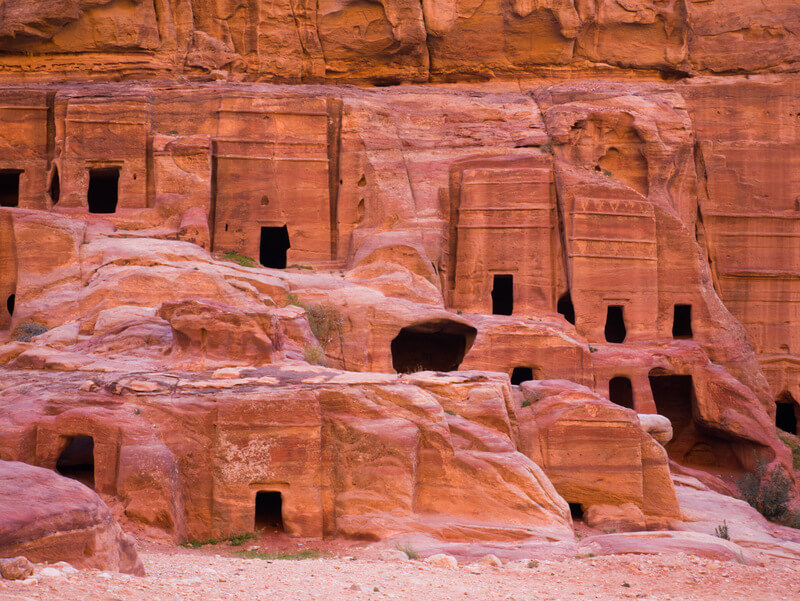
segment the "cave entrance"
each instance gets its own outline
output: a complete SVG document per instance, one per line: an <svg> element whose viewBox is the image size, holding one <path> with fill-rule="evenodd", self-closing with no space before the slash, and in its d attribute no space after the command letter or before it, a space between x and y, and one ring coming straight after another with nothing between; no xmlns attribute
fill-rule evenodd
<svg viewBox="0 0 800 601"><path fill-rule="evenodd" d="M110 168L89 169L89 184L87 196L87 201L90 213L99 214L112 214L116 212L118 201L120 170L119 166Z"/></svg>
<svg viewBox="0 0 800 601"><path fill-rule="evenodd" d="M516 367L512 369L511 380L511 385L520 385L522 382L534 380L534 369L530 367Z"/></svg>
<svg viewBox="0 0 800 601"><path fill-rule="evenodd" d="M93 489L95 485L94 454L94 442L92 436L80 435L67 438L67 444L56 462L56 471L64 476L78 481Z"/></svg>
<svg viewBox="0 0 800 601"><path fill-rule="evenodd" d="M651 373L649 379L657 412L666 417L672 422L674 432L678 432L692 422L694 396L695 396L692 375L664 375Z"/></svg>
<svg viewBox="0 0 800 601"><path fill-rule="evenodd" d="M513 311L513 276L506 274L496 274L493 278L493 288L491 293L492 303L492 314L499 315L512 315Z"/></svg>
<svg viewBox="0 0 800 601"><path fill-rule="evenodd" d="M627 331L624 320L624 307L619 305L610 305L607 309L607 315L605 329L605 338L608 343L623 343L626 337Z"/></svg>
<svg viewBox="0 0 800 601"><path fill-rule="evenodd" d="M255 516L254 523L256 531L280 532L284 531L282 507L283 503L282 493L276 491L257 491L255 501Z"/></svg>
<svg viewBox="0 0 800 601"><path fill-rule="evenodd" d="M680 304L676 304L674 308L673 327L672 332L673 338L691 339L693 336L691 318L691 305Z"/></svg>
<svg viewBox="0 0 800 601"><path fill-rule="evenodd" d="M584 516L584 511L582 505L579 503L569 503L569 507L571 516L573 520L582 520Z"/></svg>
<svg viewBox="0 0 800 601"><path fill-rule="evenodd" d="M456 371L477 335L477 330L467 324L445 319L437 319L414 324L403 328L391 343L392 364L397 373L412 373L422 371Z"/></svg>
<svg viewBox="0 0 800 601"><path fill-rule="evenodd" d="M23 172L22 170L0 170L0 207L19 207L20 183L20 177Z"/></svg>
<svg viewBox="0 0 800 601"><path fill-rule="evenodd" d="M13 316L14 311L15 307L15 294L11 294L7 299L7 303L6 304L9 315Z"/></svg>
<svg viewBox="0 0 800 601"><path fill-rule="evenodd" d="M287 266L287 251L290 247L288 229L286 225L278 227L261 227L259 261L265 267L277 269L285 269Z"/></svg>
<svg viewBox="0 0 800 601"><path fill-rule="evenodd" d="M798 431L797 426L797 405L791 394L787 392L783 392L778 397L776 401L776 427L785 432L797 435Z"/></svg>
<svg viewBox="0 0 800 601"><path fill-rule="evenodd" d="M563 316L569 323L575 325L575 310L571 298L571 293L568 291L560 297L557 303L557 312Z"/></svg>
<svg viewBox="0 0 800 601"><path fill-rule="evenodd" d="M634 409L634 401L632 384L630 379L626 377L613 377L609 383L609 398L612 402L625 408Z"/></svg>

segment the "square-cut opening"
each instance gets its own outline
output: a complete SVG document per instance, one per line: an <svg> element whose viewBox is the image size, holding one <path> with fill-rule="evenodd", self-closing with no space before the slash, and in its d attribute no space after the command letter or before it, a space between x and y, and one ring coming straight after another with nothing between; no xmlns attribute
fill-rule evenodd
<svg viewBox="0 0 800 601"><path fill-rule="evenodd" d="M111 214L116 212L118 201L119 189L120 167L114 167L112 168L105 168L91 169L89 172L89 184L87 196L87 201L90 213L101 214Z"/></svg>
<svg viewBox="0 0 800 601"><path fill-rule="evenodd" d="M264 530L274 532L281 532L284 530L282 508L283 503L282 494L277 491L257 491L255 499L255 520L254 524L256 530Z"/></svg>
<svg viewBox="0 0 800 601"><path fill-rule="evenodd" d="M23 172L22 170L0 170L0 207L19 207L20 185L20 177Z"/></svg>
<svg viewBox="0 0 800 601"><path fill-rule="evenodd" d="M513 276L508 274L496 274L493 278L493 288L491 293L492 301L492 313L498 315L511 315L513 311L514 292L513 291Z"/></svg>
<svg viewBox="0 0 800 601"><path fill-rule="evenodd" d="M259 258L262 265L269 268L280 269L285 269L287 266L287 251L290 247L290 242L287 225L277 227L262 227L260 238L260 251Z"/></svg>

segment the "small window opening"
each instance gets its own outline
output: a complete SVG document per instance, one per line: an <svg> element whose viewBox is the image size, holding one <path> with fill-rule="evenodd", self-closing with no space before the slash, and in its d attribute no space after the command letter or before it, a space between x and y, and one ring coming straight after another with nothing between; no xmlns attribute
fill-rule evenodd
<svg viewBox="0 0 800 601"><path fill-rule="evenodd" d="M609 398L612 402L625 408L634 409L632 382L626 377L613 377L609 383Z"/></svg>
<svg viewBox="0 0 800 601"><path fill-rule="evenodd" d="M569 291L559 298L557 305L557 312L563 316L569 323L575 325L575 312L570 293Z"/></svg>
<svg viewBox="0 0 800 601"><path fill-rule="evenodd" d="M7 309L9 314L13 316L14 311L15 307L15 294L11 294L7 299L7 304L6 302Z"/></svg>
<svg viewBox="0 0 800 601"><path fill-rule="evenodd" d="M19 207L20 182L20 177L23 171L21 170L0 170L0 207Z"/></svg>
<svg viewBox="0 0 800 601"><path fill-rule="evenodd" d="M285 269L287 265L287 251L290 247L289 234L286 225L279 227L261 227L260 250L260 263L265 267L277 269Z"/></svg>
<svg viewBox="0 0 800 601"><path fill-rule="evenodd" d="M692 338L693 336L691 320L691 305L677 304L674 307L674 311L673 328L672 333L674 338Z"/></svg>
<svg viewBox="0 0 800 601"><path fill-rule="evenodd" d="M54 167L49 189L49 193L51 200L54 205L58 203L60 199L60 178L58 168Z"/></svg>
<svg viewBox="0 0 800 601"><path fill-rule="evenodd" d="M605 330L605 338L607 342L614 343L623 343L627 334L624 318L623 306L612 305L607 307L607 314Z"/></svg>
<svg viewBox="0 0 800 601"><path fill-rule="evenodd" d="M496 315L511 315L513 312L513 276L496 274L493 279L493 288L491 293L492 301L492 313Z"/></svg>
<svg viewBox="0 0 800 601"><path fill-rule="evenodd" d="M528 367L515 367L512 372L511 377L511 385L520 385L522 382L534 380L534 373L532 368Z"/></svg>
<svg viewBox="0 0 800 601"><path fill-rule="evenodd" d="M94 461L94 444L92 436L80 436L68 437L66 447L57 460L56 471L66 477L77 480L89 487L94 488L95 484Z"/></svg>
<svg viewBox="0 0 800 601"><path fill-rule="evenodd" d="M584 513L582 505L579 503L569 503L570 513L574 521L575 520L579 520L583 519Z"/></svg>
<svg viewBox="0 0 800 601"><path fill-rule="evenodd" d="M284 532L282 509L282 493L275 491L260 491L256 493L255 504L255 530L259 531L264 530L271 532Z"/></svg>
<svg viewBox="0 0 800 601"><path fill-rule="evenodd" d="M798 431L797 426L797 405L789 392L785 392L780 395L776 401L776 427L788 433L797 435Z"/></svg>
<svg viewBox="0 0 800 601"><path fill-rule="evenodd" d="M90 213L99 214L111 214L116 212L118 200L120 168L113 168L91 169L89 172L89 184L87 198L88 205Z"/></svg>

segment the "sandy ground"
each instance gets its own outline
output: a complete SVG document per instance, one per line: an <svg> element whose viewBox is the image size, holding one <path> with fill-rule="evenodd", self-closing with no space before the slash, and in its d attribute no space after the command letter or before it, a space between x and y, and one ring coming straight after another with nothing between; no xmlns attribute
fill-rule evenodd
<svg viewBox="0 0 800 601"><path fill-rule="evenodd" d="M516 561L499 568L473 563L451 569L436 567L420 561L382 561L373 557L377 552L362 546L328 553L322 558L298 560L243 559L234 555L236 549L223 545L192 550L153 543L143 543L140 554L148 574L143 578L85 569L66 576L38 576L33 582L0 581L0 600L59 600L160 601L193 600L334 601L354 599L556 601L571 599L721 600L794 601L800 600L800 566L776 563L767 567L750 567L734 563L700 559L684 555L583 557L559 561Z"/></svg>

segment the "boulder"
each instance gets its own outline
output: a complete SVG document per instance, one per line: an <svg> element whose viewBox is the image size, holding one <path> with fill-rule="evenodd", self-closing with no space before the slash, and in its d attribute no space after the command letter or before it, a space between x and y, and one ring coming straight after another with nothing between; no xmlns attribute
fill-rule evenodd
<svg viewBox="0 0 800 601"><path fill-rule="evenodd" d="M144 575L144 568L137 554L133 539L122 532L109 509L96 493L79 482L63 477L53 471L16 462L0 461L0 557L24 557L35 563L66 561L78 567L117 571L137 575ZM24 567L16 573L24 573Z"/></svg>

